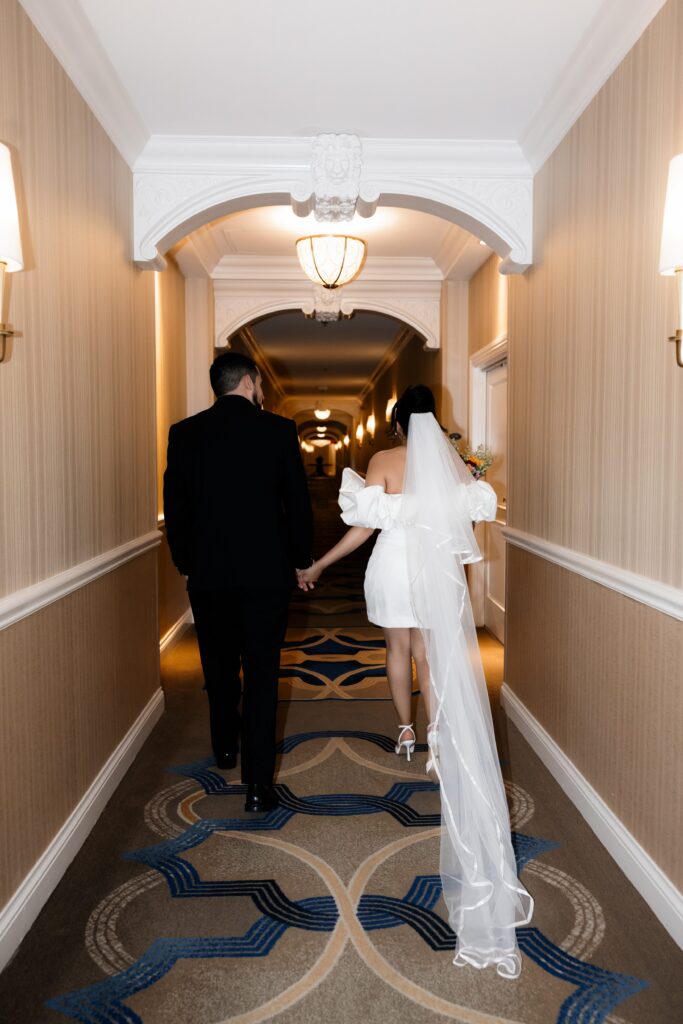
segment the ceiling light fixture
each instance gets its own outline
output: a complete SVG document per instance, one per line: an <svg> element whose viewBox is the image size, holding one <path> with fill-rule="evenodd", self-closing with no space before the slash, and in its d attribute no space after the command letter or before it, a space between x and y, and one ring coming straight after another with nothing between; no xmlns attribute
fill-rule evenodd
<svg viewBox="0 0 683 1024"><path fill-rule="evenodd" d="M335 289L347 284L359 275L364 263L366 254L366 243L358 238L342 235L315 235L298 239L296 243L297 256L304 272L311 281L328 289Z"/></svg>
<svg viewBox="0 0 683 1024"><path fill-rule="evenodd" d="M320 420L325 420L329 418L330 414L330 409L328 408L321 409L317 407L314 411L315 417Z"/></svg>

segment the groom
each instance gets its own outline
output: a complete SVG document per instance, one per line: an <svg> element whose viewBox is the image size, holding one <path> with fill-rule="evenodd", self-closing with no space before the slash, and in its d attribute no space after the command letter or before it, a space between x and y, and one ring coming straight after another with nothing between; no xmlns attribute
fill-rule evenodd
<svg viewBox="0 0 683 1024"><path fill-rule="evenodd" d="M168 543L175 566L187 579L209 705L211 737L216 763L220 768L234 768L241 734L241 780L248 785L245 810L255 812L271 810L279 803L272 785L275 755L275 731L280 649L284 638L295 567L311 563L312 514L295 422L261 410L263 396L261 375L253 360L234 351L220 355L211 365L210 381L217 400L211 408L170 427L164 486L164 511ZM240 667L245 681L240 718Z"/></svg>

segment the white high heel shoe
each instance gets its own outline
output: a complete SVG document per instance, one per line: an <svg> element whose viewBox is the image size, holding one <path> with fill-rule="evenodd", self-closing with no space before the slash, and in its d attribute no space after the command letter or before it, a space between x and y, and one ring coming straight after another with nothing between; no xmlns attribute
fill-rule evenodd
<svg viewBox="0 0 683 1024"><path fill-rule="evenodd" d="M437 726L434 722L428 725L427 736L427 743L430 755L425 767L426 773L438 781L438 735Z"/></svg>
<svg viewBox="0 0 683 1024"><path fill-rule="evenodd" d="M405 725L399 724L399 731L397 743L395 747L395 753L399 756L404 748L407 760L410 763L411 756L414 751L416 741L414 732L413 723ZM407 738L403 738L406 733L411 735Z"/></svg>

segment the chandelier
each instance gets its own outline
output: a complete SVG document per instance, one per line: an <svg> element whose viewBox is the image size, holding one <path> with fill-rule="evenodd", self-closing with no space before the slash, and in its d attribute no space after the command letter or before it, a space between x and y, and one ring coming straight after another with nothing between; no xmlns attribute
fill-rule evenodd
<svg viewBox="0 0 683 1024"><path fill-rule="evenodd" d="M351 236L337 235L317 235L301 238L296 243L297 255L302 268L311 281L328 289L338 288L352 281L361 271L366 256L366 244L363 240Z"/></svg>

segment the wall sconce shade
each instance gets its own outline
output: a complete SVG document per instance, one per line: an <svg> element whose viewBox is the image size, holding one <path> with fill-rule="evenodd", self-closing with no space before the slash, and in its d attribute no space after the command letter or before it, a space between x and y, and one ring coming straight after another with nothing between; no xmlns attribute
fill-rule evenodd
<svg viewBox="0 0 683 1024"><path fill-rule="evenodd" d="M678 322L675 334L668 339L676 343L676 363L683 368L683 152L670 160L663 223L659 271L664 276L676 276L678 296Z"/></svg>
<svg viewBox="0 0 683 1024"><path fill-rule="evenodd" d="M374 414L371 414L368 418L366 424L366 429L370 437L374 439L376 428L376 422Z"/></svg>
<svg viewBox="0 0 683 1024"><path fill-rule="evenodd" d="M662 231L659 272L664 275L671 276L675 274L677 270L683 270L683 153L680 153L670 161Z"/></svg>
<svg viewBox="0 0 683 1024"><path fill-rule="evenodd" d="M24 266L20 233L18 212L12 167L10 149L5 145L0 143L0 263L4 263L7 272L15 272L23 270Z"/></svg>
<svg viewBox="0 0 683 1024"><path fill-rule="evenodd" d="M2 341L2 347L0 351L0 363L5 359L7 338L12 336L15 332L2 322L4 307L4 292L5 274L23 270L24 266L17 205L10 150L6 145L0 143L0 337Z"/></svg>
<svg viewBox="0 0 683 1024"><path fill-rule="evenodd" d="M364 429L362 423L359 423L356 429L355 435L359 446L361 446L363 442L364 433Z"/></svg>
<svg viewBox="0 0 683 1024"><path fill-rule="evenodd" d="M296 243L297 256L304 272L311 281L328 289L334 289L349 283L360 273L365 259L366 243L362 240L351 236L337 235L320 235L301 238Z"/></svg>
<svg viewBox="0 0 683 1024"><path fill-rule="evenodd" d="M343 443L345 447L349 447L350 443L350 437L347 432L343 439Z"/></svg>

